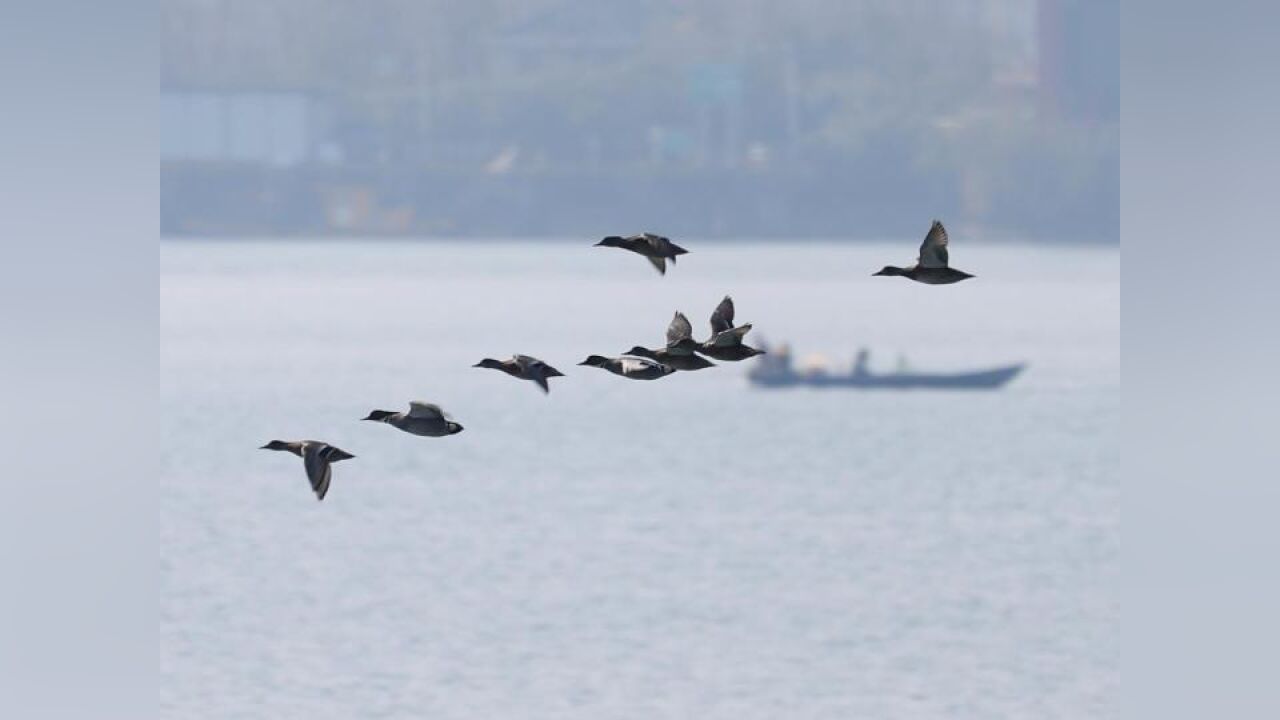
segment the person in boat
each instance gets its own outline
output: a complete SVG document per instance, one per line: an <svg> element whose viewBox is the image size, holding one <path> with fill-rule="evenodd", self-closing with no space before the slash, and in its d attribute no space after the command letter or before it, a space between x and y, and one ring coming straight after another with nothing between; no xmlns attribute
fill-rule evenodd
<svg viewBox="0 0 1280 720"><path fill-rule="evenodd" d="M856 355L853 370L853 375L860 376L868 374L869 351L865 348L860 348Z"/></svg>

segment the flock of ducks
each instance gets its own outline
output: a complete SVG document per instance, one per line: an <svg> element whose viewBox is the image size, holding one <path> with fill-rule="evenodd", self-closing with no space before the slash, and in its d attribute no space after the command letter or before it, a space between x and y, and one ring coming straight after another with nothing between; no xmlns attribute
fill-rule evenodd
<svg viewBox="0 0 1280 720"><path fill-rule="evenodd" d="M743 340L752 327L750 323L734 326L735 308L731 297L725 296L710 316L711 335L702 343L693 338L692 324L682 312L676 312L667 329L665 346L653 350L638 345L619 357L591 355L578 365L600 368L631 380L657 380L679 371L694 371L716 366L709 359L732 362L744 360L764 352L745 344ZM917 282L934 285L952 284L975 276L949 266L948 235L941 222L935 220L921 245L916 263L907 267L886 266L873 276L902 276ZM457 434L465 430L436 404L412 401L407 411L372 410L363 420L385 423L407 433L427 437L443 437ZM333 463L356 456L321 440L290 441L272 440L260 449L289 452L302 458L307 477L318 500L323 500L329 489ZM627 237L611 236L603 238L596 246L621 248L644 256L660 274L665 275L667 260L674 266L678 256L689 252L665 237L648 232ZM472 367L498 370L516 378L533 382L545 393L550 392L549 379L565 375L539 358L518 354L507 360L485 358Z"/></svg>

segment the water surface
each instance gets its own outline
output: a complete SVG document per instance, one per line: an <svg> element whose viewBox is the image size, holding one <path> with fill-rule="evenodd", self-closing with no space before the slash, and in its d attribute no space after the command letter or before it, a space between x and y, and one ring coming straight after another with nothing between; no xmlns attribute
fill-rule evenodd
<svg viewBox="0 0 1280 720"><path fill-rule="evenodd" d="M869 273L913 255L910 241L891 245L699 244L663 279L640 257L572 242L164 243L161 250L163 454L163 716L190 718L901 718L1095 717L1113 712L1116 691L1119 251L969 245L952 251L957 266L979 276L957 286L929 287ZM1025 360L1031 367L1003 391L993 393L760 390L746 384L744 362L642 384L576 365L585 355L660 343L673 310L685 310L702 336L712 307L730 292L753 340L788 341L801 361L813 353L840 367L864 344L872 349L872 368L891 370L901 352L919 369L958 370ZM329 497L317 504L295 457L255 449L275 437L325 439L359 456L337 466ZM360 419L372 408L401 409L411 398L439 402L467 428L455 438L417 438ZM519 351L542 357L565 372L545 398L534 386L470 364Z"/></svg>

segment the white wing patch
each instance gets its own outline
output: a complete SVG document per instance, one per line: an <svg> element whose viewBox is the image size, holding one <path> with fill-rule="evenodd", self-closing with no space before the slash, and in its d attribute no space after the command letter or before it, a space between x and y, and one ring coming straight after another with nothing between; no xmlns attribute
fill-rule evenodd
<svg viewBox="0 0 1280 720"><path fill-rule="evenodd" d="M624 357L620 359L620 369L625 373L639 372L651 367L658 365L659 363L643 358L635 357Z"/></svg>

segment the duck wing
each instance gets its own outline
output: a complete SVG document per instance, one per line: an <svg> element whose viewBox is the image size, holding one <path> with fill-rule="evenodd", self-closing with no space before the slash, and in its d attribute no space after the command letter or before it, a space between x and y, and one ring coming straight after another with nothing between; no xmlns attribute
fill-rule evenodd
<svg viewBox="0 0 1280 720"><path fill-rule="evenodd" d="M517 367L523 370L527 369L530 371L541 373L549 377L563 377L564 375L554 367L541 360L531 356L521 355L516 355L515 360Z"/></svg>
<svg viewBox="0 0 1280 720"><path fill-rule="evenodd" d="M312 488L318 499L323 500L329 489L331 478L331 462L326 457L326 451L336 449L324 444L317 444L307 443L303 450L304 467Z"/></svg>
<svg viewBox="0 0 1280 720"><path fill-rule="evenodd" d="M646 255L647 259L660 274L665 275L666 269L666 265L665 258L658 256L650 256Z"/></svg>
<svg viewBox="0 0 1280 720"><path fill-rule="evenodd" d="M331 445L326 444L320 452L322 458L330 462L337 462L342 460L354 458L355 456L341 449Z"/></svg>
<svg viewBox="0 0 1280 720"><path fill-rule="evenodd" d="M530 356L516 355L515 360L523 376L535 382L545 393L549 393L548 377L561 376L562 374L544 362Z"/></svg>
<svg viewBox="0 0 1280 720"><path fill-rule="evenodd" d="M676 311L666 331L666 345L670 348L680 345L681 341L692 338L692 327L690 322L684 314Z"/></svg>
<svg viewBox="0 0 1280 720"><path fill-rule="evenodd" d="M741 344L746 334L752 329L752 325L749 323L738 327L724 330L715 334L707 341L706 345L717 347L729 347Z"/></svg>
<svg viewBox="0 0 1280 720"><path fill-rule="evenodd" d="M445 419L445 413L439 406L434 404L415 401L409 402L410 410L408 414L410 417L437 420L441 420Z"/></svg>
<svg viewBox="0 0 1280 720"><path fill-rule="evenodd" d="M670 259L674 264L676 256L683 254L687 254L687 250L680 247L675 244L667 237L650 233L644 233L639 236L645 243L647 243L654 253Z"/></svg>
<svg viewBox="0 0 1280 720"><path fill-rule="evenodd" d="M710 318L710 323L712 334L717 335L733 328L735 309L731 297L726 295L713 312Z"/></svg>
<svg viewBox="0 0 1280 720"><path fill-rule="evenodd" d="M949 259L948 250L948 235L943 225L935 219L920 248L918 266L926 268L947 268Z"/></svg>

